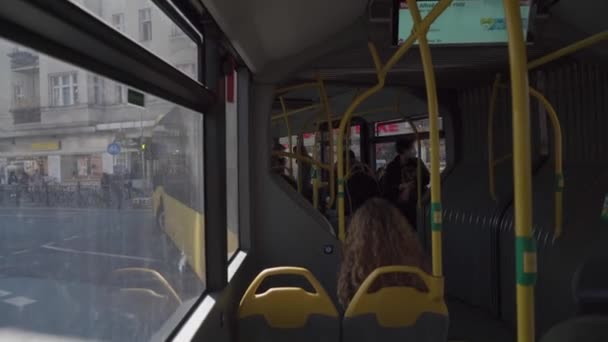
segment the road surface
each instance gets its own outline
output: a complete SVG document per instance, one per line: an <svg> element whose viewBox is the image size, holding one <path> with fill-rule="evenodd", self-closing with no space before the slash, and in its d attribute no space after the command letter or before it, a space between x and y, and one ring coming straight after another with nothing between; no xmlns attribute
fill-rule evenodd
<svg viewBox="0 0 608 342"><path fill-rule="evenodd" d="M145 210L27 208L0 208L0 332L21 331L38 334L36 340L43 336L60 339L130 341L144 341L150 338L179 306L179 302L170 290L149 271L118 273L114 271L126 268L143 268L156 271L170 284L179 299L186 300L200 295L205 287L185 262L183 256L163 232L155 227L152 211Z"/></svg>

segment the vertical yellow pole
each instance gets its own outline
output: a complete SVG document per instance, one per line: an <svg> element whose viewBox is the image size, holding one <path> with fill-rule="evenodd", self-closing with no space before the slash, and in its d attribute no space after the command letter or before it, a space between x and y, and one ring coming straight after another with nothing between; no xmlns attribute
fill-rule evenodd
<svg viewBox="0 0 608 342"><path fill-rule="evenodd" d="M302 167L303 163L300 159L298 162L297 183L297 187L298 193L302 194L303 187L302 180ZM303 134L299 134L298 137L297 146L297 150L296 155L298 156L302 156L302 148L304 145L303 138Z"/></svg>
<svg viewBox="0 0 608 342"><path fill-rule="evenodd" d="M509 53L513 115L513 156L514 178L515 224L516 285L518 342L533 342L535 338L534 299L534 286L536 279L536 255L535 242L531 235L532 219L532 207L530 133L529 102L526 47L523 39L524 35L521 24L519 1L513 0L503 0L509 41Z"/></svg>
<svg viewBox="0 0 608 342"><path fill-rule="evenodd" d="M418 38L425 78L429 115L429 121L431 149L431 210L430 214L431 218L432 242L432 265L433 275L439 277L443 275L442 268L442 218L440 172L440 145L438 121L438 103L437 99L435 77L429 45L426 36L427 28L424 33L420 31ZM417 5L416 0L407 0L408 5L417 31L419 30L422 19Z"/></svg>
<svg viewBox="0 0 608 342"><path fill-rule="evenodd" d="M419 210L418 209L418 213L420 213L422 208L422 180L421 169L422 163L421 144L420 135L415 125L411 120L407 120L414 133L417 145L417 151L418 151L417 155L418 159L417 168L417 194L418 202L417 206Z"/></svg>
<svg viewBox="0 0 608 342"><path fill-rule="evenodd" d="M284 120L287 127L289 153L293 153L292 146L292 140L291 129L288 115L287 114L287 110L286 105L282 96L280 97L279 97L282 108ZM293 158L289 158L289 172L292 177L293 175Z"/></svg>
<svg viewBox="0 0 608 342"><path fill-rule="evenodd" d="M329 152L328 154L331 161L329 163L330 167L329 176L329 184L330 198L327 204L328 207L332 207L336 197L335 180L334 167L335 163L334 150L334 139L332 122L331 113L329 105L329 101L323 80L321 78L319 74L317 80L319 88L320 99L322 104L322 107L326 114L327 118L327 124L329 144Z"/></svg>

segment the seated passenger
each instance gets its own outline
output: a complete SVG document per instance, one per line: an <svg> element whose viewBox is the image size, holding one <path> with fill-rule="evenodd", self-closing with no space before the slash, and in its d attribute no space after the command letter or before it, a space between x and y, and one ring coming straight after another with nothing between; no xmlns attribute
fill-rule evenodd
<svg viewBox="0 0 608 342"><path fill-rule="evenodd" d="M374 198L369 200L355 212L349 225L346 238L343 247L343 257L338 276L338 297L342 306L346 309L358 289L365 279L376 269L383 266L402 265L419 267L426 272L431 273L430 264L424 254L416 234L407 220L398 209L382 198ZM370 287L370 292L374 292L384 287L391 286L406 286L413 287L421 291L428 291L423 281L414 275L406 274L387 274L380 277L377 282Z"/></svg>

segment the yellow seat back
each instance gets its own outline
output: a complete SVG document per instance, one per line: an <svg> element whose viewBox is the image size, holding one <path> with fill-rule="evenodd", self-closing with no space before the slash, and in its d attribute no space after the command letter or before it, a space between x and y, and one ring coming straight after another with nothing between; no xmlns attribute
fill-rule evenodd
<svg viewBox="0 0 608 342"><path fill-rule="evenodd" d="M387 266L376 269L367 277L354 296L345 313L345 318L353 318L357 316L369 314L375 315L379 325L386 328L408 327L414 325L422 313L433 313L446 316L448 315L447 307L443 298L444 290L444 281L442 277L434 277L415 267L409 266ZM382 275L389 273L400 273L415 274L423 280L429 292L421 292L414 288L402 286L386 287L374 293L368 293L370 286Z"/></svg>
<svg viewBox="0 0 608 342"><path fill-rule="evenodd" d="M338 318L338 313L330 298L318 281L307 269L298 267L277 267L264 270L255 278L246 291L240 303L238 318L244 318L256 315L262 315L270 327L277 328L300 328L305 326L308 319L313 314ZM299 275L305 278L313 287L316 293L311 293L297 287L278 287L272 288L261 294L256 294L259 287L266 278L279 275Z"/></svg>

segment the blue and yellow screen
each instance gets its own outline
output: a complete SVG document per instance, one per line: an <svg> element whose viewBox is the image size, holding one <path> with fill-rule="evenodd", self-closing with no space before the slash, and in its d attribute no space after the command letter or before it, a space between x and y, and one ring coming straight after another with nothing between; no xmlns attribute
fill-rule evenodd
<svg viewBox="0 0 608 342"><path fill-rule="evenodd" d="M450 6L445 11L431 26L427 36L429 44L471 44L504 43L508 42L503 4L503 0L454 0ZM413 20L407 5L404 1L400 2L398 29L398 44L401 45L409 36L413 27ZM524 36L527 32L530 7L530 0L520 2L520 6ZM417 3L423 19L439 1L419 1Z"/></svg>

